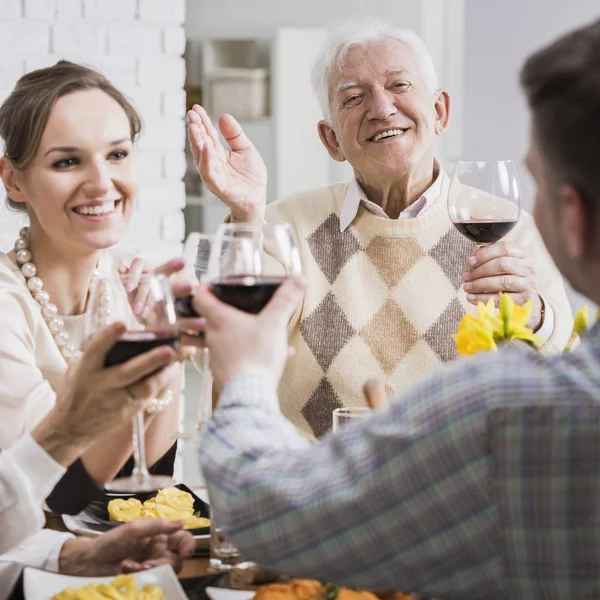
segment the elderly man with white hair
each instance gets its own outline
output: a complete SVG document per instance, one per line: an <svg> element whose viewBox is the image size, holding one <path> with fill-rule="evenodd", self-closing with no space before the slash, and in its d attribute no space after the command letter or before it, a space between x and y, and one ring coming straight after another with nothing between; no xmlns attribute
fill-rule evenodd
<svg viewBox="0 0 600 600"><path fill-rule="evenodd" d="M451 106L449 92L439 88L432 60L420 38L412 31L394 29L380 22L348 23L333 30L313 69L313 83L325 116L318 124L318 134L334 161L348 161L355 172L351 182L301 192L266 207L266 168L258 153L233 117L223 114L218 125L231 150L226 150L204 109L197 106L188 113L190 140L199 171L208 188L230 207L233 222L290 222L299 238L308 284L302 305L290 322L290 340L296 355L287 368L279 388L283 414L302 430L321 436L330 428L332 408L363 405L362 384L373 375L384 379L388 393L397 392L431 369L456 357L452 336L462 316L480 301L508 291L519 304L531 299L533 307L529 324L546 342L542 352L557 352L566 343L573 320L560 275L548 255L530 216L523 213L519 223L502 242L479 249L455 230L448 216L445 199L450 181L434 154L434 140L448 129Z"/></svg>

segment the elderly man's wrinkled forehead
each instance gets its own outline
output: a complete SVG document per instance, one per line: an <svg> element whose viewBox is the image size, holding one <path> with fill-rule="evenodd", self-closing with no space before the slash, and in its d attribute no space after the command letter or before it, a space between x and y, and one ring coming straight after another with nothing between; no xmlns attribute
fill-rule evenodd
<svg viewBox="0 0 600 600"><path fill-rule="evenodd" d="M401 74L412 79L418 79L424 83L419 67L412 51L407 45L398 40L389 38L369 42L359 45L352 45L339 55L331 71L329 81L329 88L330 98L340 91L352 85L361 85L369 83L373 78L384 78L391 75Z"/></svg>

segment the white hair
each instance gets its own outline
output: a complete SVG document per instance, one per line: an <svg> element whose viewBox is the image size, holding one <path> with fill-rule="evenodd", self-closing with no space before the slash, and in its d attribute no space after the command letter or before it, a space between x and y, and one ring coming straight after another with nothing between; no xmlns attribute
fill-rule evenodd
<svg viewBox="0 0 600 600"><path fill-rule="evenodd" d="M329 91L329 86L332 69L335 66L342 71L348 52L357 47L363 47L371 43L387 39L400 41L408 47L412 54L428 89L433 93L438 90L438 80L432 58L422 39L413 30L395 28L388 24L378 20L371 19L366 21L342 21L332 26L328 37L324 44L313 66L311 74L311 81L325 119L330 122L331 118Z"/></svg>

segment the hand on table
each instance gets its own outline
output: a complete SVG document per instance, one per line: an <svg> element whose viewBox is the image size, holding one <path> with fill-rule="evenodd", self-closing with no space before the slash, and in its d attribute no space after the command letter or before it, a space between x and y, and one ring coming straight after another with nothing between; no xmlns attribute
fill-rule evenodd
<svg viewBox="0 0 600 600"><path fill-rule="evenodd" d="M160 519L148 519L135 521L121 525L102 535L92 539L83 537L67 540L61 550L59 557L59 573L82 576L109 576L122 572L129 573L163 564L170 564L177 572L181 569L183 560L191 556L197 544L190 533L183 531L183 522Z"/></svg>
<svg viewBox="0 0 600 600"><path fill-rule="evenodd" d="M541 311L542 301L537 291L537 279L535 270L524 249L520 246L511 242L501 241L492 245L480 248L467 259L468 270L463 273L464 288L469 302L475 305L480 301L485 303L493 297L498 305L498 292L509 293L517 304L522 305L530 300L532 304L532 310L528 326L536 332L542 325Z"/></svg>
<svg viewBox="0 0 600 600"><path fill-rule="evenodd" d="M220 131L231 149L226 149L221 142L217 131L203 107L196 105L188 113L188 135L197 169L208 190L221 199L231 209L232 222L260 222L264 219L266 199L267 171L263 160L236 120L229 114L222 115L218 123Z"/></svg>

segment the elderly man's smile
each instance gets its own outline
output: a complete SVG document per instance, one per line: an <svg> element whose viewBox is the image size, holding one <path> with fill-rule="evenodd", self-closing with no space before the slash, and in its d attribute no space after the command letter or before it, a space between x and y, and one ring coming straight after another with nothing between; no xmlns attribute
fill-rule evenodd
<svg viewBox="0 0 600 600"><path fill-rule="evenodd" d="M368 139L369 142L376 142L381 143L402 136L409 129L401 128L395 128L393 129L388 129L380 131L375 134Z"/></svg>

